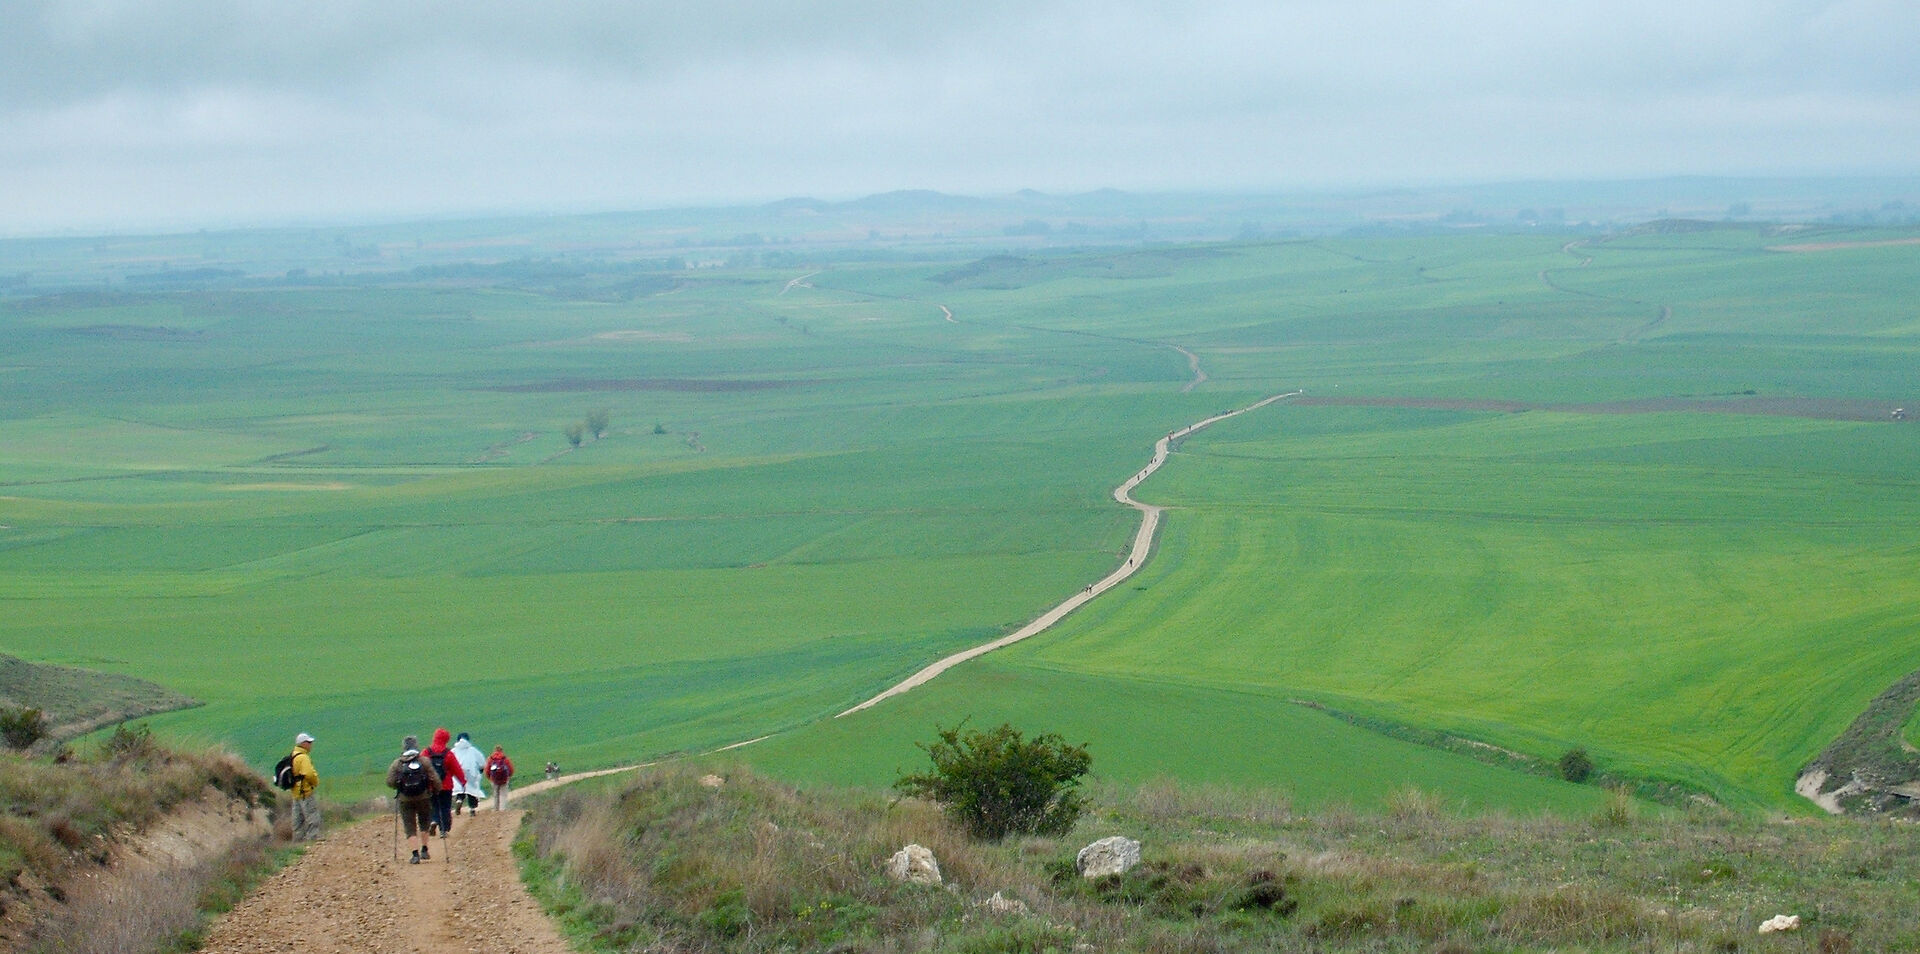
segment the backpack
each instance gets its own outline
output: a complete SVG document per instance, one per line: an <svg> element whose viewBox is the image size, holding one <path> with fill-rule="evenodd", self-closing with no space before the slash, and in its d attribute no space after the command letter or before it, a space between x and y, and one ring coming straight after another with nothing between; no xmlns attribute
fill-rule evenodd
<svg viewBox="0 0 1920 954"><path fill-rule="evenodd" d="M436 772L443 780L447 777L446 760L449 752L445 750L438 752L429 752L425 753L431 761Z"/></svg>
<svg viewBox="0 0 1920 954"><path fill-rule="evenodd" d="M486 775L496 783L505 782L510 778L511 772L505 759L490 760L486 767Z"/></svg>
<svg viewBox="0 0 1920 954"><path fill-rule="evenodd" d="M273 779L275 786L280 789L291 791L296 786L297 778L293 770L293 756L291 753L284 757L275 765Z"/></svg>
<svg viewBox="0 0 1920 954"><path fill-rule="evenodd" d="M432 785L431 776L422 762L417 758L404 764L396 788L399 794L406 797L416 797L428 792Z"/></svg>

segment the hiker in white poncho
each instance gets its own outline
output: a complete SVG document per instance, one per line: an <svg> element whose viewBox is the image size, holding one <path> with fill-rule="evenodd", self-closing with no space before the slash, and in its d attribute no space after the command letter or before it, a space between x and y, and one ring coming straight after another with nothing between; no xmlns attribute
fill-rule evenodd
<svg viewBox="0 0 1920 954"><path fill-rule="evenodd" d="M469 733L462 732L458 735L457 740L451 748L452 755L458 760L465 775L464 781L456 781L453 790L453 805L455 814L461 813L462 807L471 810L477 810L477 805L488 796L482 785L483 774L482 769L487 757L470 741Z"/></svg>

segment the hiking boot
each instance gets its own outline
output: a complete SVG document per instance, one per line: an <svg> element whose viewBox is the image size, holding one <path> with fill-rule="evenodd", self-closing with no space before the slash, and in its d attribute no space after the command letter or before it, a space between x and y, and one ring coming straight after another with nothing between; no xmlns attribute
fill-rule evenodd
<svg viewBox="0 0 1920 954"><path fill-rule="evenodd" d="M428 849L426 847L422 847L419 851L419 860L424 861L429 860L430 856Z"/></svg>
<svg viewBox="0 0 1920 954"><path fill-rule="evenodd" d="M409 864L417 864L421 862L420 850L416 849L411 852Z"/></svg>

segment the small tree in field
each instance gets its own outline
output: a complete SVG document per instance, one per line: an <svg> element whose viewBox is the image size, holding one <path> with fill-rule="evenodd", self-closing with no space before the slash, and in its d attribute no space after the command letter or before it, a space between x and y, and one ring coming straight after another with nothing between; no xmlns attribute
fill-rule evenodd
<svg viewBox="0 0 1920 954"><path fill-rule="evenodd" d="M581 445L585 432L585 425L578 423L573 423L566 426L563 432L570 445L576 448Z"/></svg>
<svg viewBox="0 0 1920 954"><path fill-rule="evenodd" d="M597 441L604 437L610 425L610 409L596 409L589 412L586 417L586 426Z"/></svg>
<svg viewBox="0 0 1920 954"><path fill-rule="evenodd" d="M953 819L975 837L996 841L1010 834L1061 834L1072 827L1086 808L1076 788L1092 762L1085 746L1069 746L1059 735L1050 733L1028 740L1007 723L990 730L961 732L961 727L938 730L939 741L920 746L932 760L932 771L902 776L893 785L900 792L941 803Z"/></svg>

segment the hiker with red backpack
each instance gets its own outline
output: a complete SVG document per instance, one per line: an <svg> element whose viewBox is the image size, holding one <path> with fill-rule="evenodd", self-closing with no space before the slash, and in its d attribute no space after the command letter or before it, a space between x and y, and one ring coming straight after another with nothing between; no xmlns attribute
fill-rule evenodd
<svg viewBox="0 0 1920 954"><path fill-rule="evenodd" d="M439 781L433 796L433 819L438 831L443 834L450 833L452 821L452 803L454 787L457 782L463 785L467 782L465 773L458 759L452 754L448 744L451 738L449 731L443 727L434 730L432 745L421 752L421 757L429 762L436 771Z"/></svg>
<svg viewBox="0 0 1920 954"><path fill-rule="evenodd" d="M503 747L497 745L488 759L485 768L486 777L495 785L495 811L504 811L507 805L510 780L514 772L513 765L504 752Z"/></svg>
<svg viewBox="0 0 1920 954"><path fill-rule="evenodd" d="M392 763L387 773L386 784L395 791L397 808L409 842L417 835L421 844L412 851L411 863L416 864L429 860L429 845L433 816L435 794L441 790L442 780L431 763L413 744L415 739L408 736L402 755Z"/></svg>

